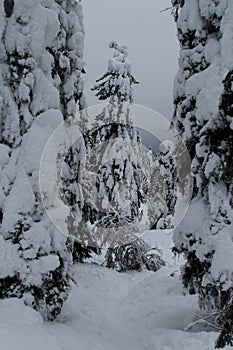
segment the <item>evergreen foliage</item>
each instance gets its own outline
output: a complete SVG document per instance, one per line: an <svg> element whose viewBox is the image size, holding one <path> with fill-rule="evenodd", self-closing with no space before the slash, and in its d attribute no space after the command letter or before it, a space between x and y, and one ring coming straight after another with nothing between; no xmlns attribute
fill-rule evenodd
<svg viewBox="0 0 233 350"><path fill-rule="evenodd" d="M233 5L232 1L186 0L184 1L173 1L175 17L178 29L178 38L181 46L180 61L180 68L175 81L175 109L173 122L186 144L192 159L192 168L194 175L194 197L186 217L176 231L174 236L175 250L180 253L184 253L187 261L183 271L183 283L190 293L199 292L199 306L208 312L214 309L221 315L213 320L223 328L216 345L218 348L230 344L233 330L231 321L232 303L231 305L232 285L231 279L232 267L231 250L233 246L232 227L232 159L230 155L232 151L232 100L233 96L232 83L232 49L228 48L233 39L231 20L233 13Z"/></svg>
<svg viewBox="0 0 233 350"><path fill-rule="evenodd" d="M0 228L1 232L0 259L1 263L0 282L0 298L18 297L23 299L25 303L40 311L45 319L53 320L58 316L70 290L69 270L72 263L72 248L65 237L57 230L46 214L41 199L39 184L39 173L40 161L44 147L54 129L68 116L74 113L73 104L78 101L82 102L82 81L80 76L82 69L82 46L83 34L81 4L77 2L63 1L32 0L10 1L6 0L0 4L0 127L0 165L1 171L0 180L1 194L0 198L1 218ZM68 90L72 93L68 97Z"/></svg>
<svg viewBox="0 0 233 350"><path fill-rule="evenodd" d="M126 46L118 43L113 40L109 45L109 47L115 49L113 59L109 60L107 72L99 79L97 81L98 84L93 87L92 91L97 91L96 95L100 100L104 100L109 99L110 104L115 102L119 104L126 101L133 102L133 84L138 84L138 83L131 73L131 67L130 63L127 59L128 51Z"/></svg>
<svg viewBox="0 0 233 350"><path fill-rule="evenodd" d="M157 228L164 229L173 227L173 220L175 213L175 207L177 202L178 190L178 184L176 164L175 165L174 156L173 143L168 140L161 143L160 148L160 152L158 156L159 167L160 171L161 178L164 182L164 188L162 189L164 193L164 207L163 211L162 216L157 223Z"/></svg>
<svg viewBox="0 0 233 350"><path fill-rule="evenodd" d="M145 268L151 271L156 271L166 264L165 263L161 256L161 252L156 248L150 248L142 239L138 239L130 243L124 245L118 246L115 248L109 248L107 252L105 257L106 261L105 260L106 267L115 269L121 272L132 270L140 271Z"/></svg>
<svg viewBox="0 0 233 350"><path fill-rule="evenodd" d="M144 266L155 271L158 267L153 255L147 256L149 247L141 240L135 240L134 234L138 232L141 221L146 212L150 217L148 202L152 169L152 158L150 152L143 151L140 137L133 123L131 104L133 100L133 84L137 83L131 72L131 65L127 59L128 51L124 45L115 42L111 42L109 47L115 49L113 57L109 62L107 73L99 79L93 89L100 100L108 99L108 104L96 118L94 124L94 128L87 132L87 164L96 164L97 172L97 196L100 201L98 207L103 208L92 216L96 222L97 232L104 240L103 235L107 236L110 247L106 255L106 266L125 271L129 269L139 270Z"/></svg>

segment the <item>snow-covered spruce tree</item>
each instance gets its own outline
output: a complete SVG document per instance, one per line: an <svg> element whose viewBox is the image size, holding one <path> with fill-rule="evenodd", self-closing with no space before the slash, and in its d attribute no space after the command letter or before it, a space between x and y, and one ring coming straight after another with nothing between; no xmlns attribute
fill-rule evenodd
<svg viewBox="0 0 233 350"><path fill-rule="evenodd" d="M109 208L112 215L119 214L130 221L135 216L139 216L139 208L145 199L148 188L147 179L142 164L142 156L140 148L141 141L132 120L131 104L133 100L133 84L137 83L131 72L131 65L127 58L128 52L126 46L112 41L109 46L114 49L114 53L113 58L109 60L107 73L102 78L98 79L99 84L94 86L93 90L97 91L96 95L102 100L108 99L108 104L96 118L93 129L90 130L91 136L87 145L87 152L92 153L91 157L88 158L89 163L99 165L97 181L98 192L101 198L103 210L106 202L111 204L112 210ZM91 148L97 150L94 152L89 152ZM104 220L106 224L106 215L104 215ZM149 172L149 163L147 171ZM95 159L92 158L94 153Z"/></svg>
<svg viewBox="0 0 233 350"><path fill-rule="evenodd" d="M85 73L83 57L84 43L84 30L82 8L81 2L76 0L55 0L54 3L49 0L41 0L43 5L51 9L58 14L60 26L58 36L55 44L46 49L53 56L52 71L52 76L54 81L59 87L61 105L61 109L65 119L74 118L79 109L80 111L86 107L86 100L83 91L83 80L80 74Z"/></svg>
<svg viewBox="0 0 233 350"><path fill-rule="evenodd" d="M117 103L128 102L133 103L133 85L138 83L132 74L130 62L127 60L128 52L127 47L114 41L112 41L108 47L115 49L114 53L113 58L109 60L107 72L99 79L97 81L98 84L93 87L92 91L97 91L96 96L101 100L105 100L109 99L109 103Z"/></svg>
<svg viewBox="0 0 233 350"><path fill-rule="evenodd" d="M96 181L97 189L93 197L96 204L86 203L86 209L89 214L95 229L95 239L110 247L106 255L106 266L124 270L133 268L138 269L143 264L149 268L146 264L146 251L143 241L137 241L134 235L139 231L143 221L148 220L148 194L151 176L151 157L150 152L145 151L142 146L140 137L134 125L132 116L133 84L137 83L131 72L131 65L127 58L128 52L125 46L113 41L109 47L114 49L113 58L109 60L107 73L99 79L93 89L100 100L108 100L108 104L104 107L102 111L95 119L93 128L88 131L86 139L87 156L86 168L90 173L95 168L97 175Z"/></svg>
<svg viewBox="0 0 233 350"><path fill-rule="evenodd" d="M232 252L233 247L232 220L232 189L233 175L232 166L233 134L232 111L233 91L232 86L233 58L233 2L229 0L173 0L174 11L178 29L178 37L181 47L179 64L180 68L175 81L175 102L174 125L179 131L189 150L192 160L192 168L194 175L194 197L188 212L180 227L176 231L174 238L176 249L179 253L184 253L187 261L183 271L183 278L184 286L192 293L198 292L200 307L208 311L219 310L214 320L223 329L216 343L216 347L222 347L227 344L233 345L232 299L233 295L232 280L233 269Z"/></svg>
<svg viewBox="0 0 233 350"><path fill-rule="evenodd" d="M51 320L57 317L69 293L69 267L72 262L70 249L65 237L55 227L46 214L41 201L39 185L39 173L40 161L43 149L52 132L62 121L64 117L61 100L60 88L62 83L61 70L64 66L59 67L54 54L54 50L62 49L64 33L69 29L69 20L64 28L61 18L65 10L64 1L28 0L6 1L0 3L0 123L1 132L0 147L0 165L1 169L0 182L1 189L0 206L1 219L0 252L1 269L0 276L0 298L18 297L23 299L25 303L40 311L45 318ZM76 11L80 16L80 22L78 15L74 20L74 13L70 12L70 18L82 25L80 3L73 2L76 6ZM82 45L81 35L73 41L73 46ZM68 57L64 60L68 64Z"/></svg>
<svg viewBox="0 0 233 350"><path fill-rule="evenodd" d="M84 31L83 19L81 3L77 1L66 0L60 1L55 1L55 4L50 1L43 0L44 5L52 9L57 13L60 24L60 28L55 45L48 48L48 51L52 57L52 77L55 83L59 88L61 111L68 126L75 120L77 112L85 115L86 100L83 91L83 86L82 73L85 73L83 57ZM67 150L61 175L60 194L63 201L70 209L70 214L67 220L68 230L71 235L75 236L78 229L79 223L82 218L82 211L83 203L82 192L79 185L80 165L83 160L85 152L85 146L81 138ZM82 246L76 239L73 243L73 260L82 261L84 257L90 257L90 249Z"/></svg>
<svg viewBox="0 0 233 350"><path fill-rule="evenodd" d="M158 156L159 167L162 181L164 181L164 189L163 187L164 195L164 206L161 218L158 220L156 227L160 229L173 228L173 220L175 213L175 207L177 202L178 190L178 178L177 180L178 175L174 158L174 146L172 142L168 140L161 143L159 148L160 152Z"/></svg>
<svg viewBox="0 0 233 350"><path fill-rule="evenodd" d="M83 57L83 46L84 30L81 3L77 1L64 0L62 1L57 1L60 5L56 9L61 25L58 45L51 47L50 52L54 58L54 80L58 80L59 84L60 99L62 112L67 123L68 124L76 118L76 114L80 112L81 118L86 115L85 111L86 103L85 96L83 93L83 82L81 74L85 73ZM61 175L62 183L60 194L63 201L71 210L67 221L69 233L73 236L77 236L77 230L83 230L83 224L82 220L84 200L83 199L82 191L79 185L80 171L80 165L84 158L85 150L85 145L80 137L69 149L65 158L63 170ZM88 247L84 244L75 240L73 243L73 260L81 262L86 258L90 257L92 249Z"/></svg>

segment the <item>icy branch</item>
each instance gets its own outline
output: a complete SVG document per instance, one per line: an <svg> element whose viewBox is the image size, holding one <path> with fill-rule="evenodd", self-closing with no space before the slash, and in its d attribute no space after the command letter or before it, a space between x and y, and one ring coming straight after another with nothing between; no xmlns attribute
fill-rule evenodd
<svg viewBox="0 0 233 350"><path fill-rule="evenodd" d="M196 321L191 323L183 330L188 331L192 330L193 327L197 325L205 325L215 329L219 331L223 330L219 327L203 319L200 319Z"/></svg>

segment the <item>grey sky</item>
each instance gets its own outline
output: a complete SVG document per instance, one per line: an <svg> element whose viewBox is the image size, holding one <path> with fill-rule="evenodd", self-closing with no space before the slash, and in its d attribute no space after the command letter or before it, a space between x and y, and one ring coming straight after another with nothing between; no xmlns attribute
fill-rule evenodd
<svg viewBox="0 0 233 350"><path fill-rule="evenodd" d="M100 77L106 71L108 59L111 57L112 53L108 47L109 41L116 40L129 46L129 58L132 64L134 77L141 83L135 87L135 103L154 109L170 119L172 112L172 98L173 80L177 70L178 50L178 45L176 37L176 29L170 11L159 13L163 9L172 5L170 0L87 0L83 0L84 19L86 35L85 42L85 60L87 65L86 84L86 93L89 106L96 104L98 101L90 90L94 84L96 79Z"/></svg>

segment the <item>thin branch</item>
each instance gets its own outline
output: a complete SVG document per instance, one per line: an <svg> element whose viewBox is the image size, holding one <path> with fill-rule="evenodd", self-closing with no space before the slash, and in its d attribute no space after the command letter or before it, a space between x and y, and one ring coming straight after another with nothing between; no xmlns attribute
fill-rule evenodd
<svg viewBox="0 0 233 350"><path fill-rule="evenodd" d="M223 330L221 328L203 319L200 319L190 324L183 330L188 331L189 331L196 325L200 324L208 326L217 330L219 331Z"/></svg>
<svg viewBox="0 0 233 350"><path fill-rule="evenodd" d="M160 13L162 13L172 9L174 7L172 6L170 7L168 7L160 11Z"/></svg>
<svg viewBox="0 0 233 350"><path fill-rule="evenodd" d="M68 276L73 283L78 287L78 284L75 280L71 275L68 275Z"/></svg>

